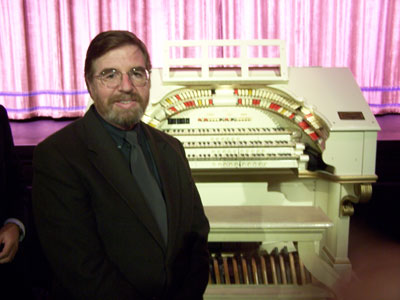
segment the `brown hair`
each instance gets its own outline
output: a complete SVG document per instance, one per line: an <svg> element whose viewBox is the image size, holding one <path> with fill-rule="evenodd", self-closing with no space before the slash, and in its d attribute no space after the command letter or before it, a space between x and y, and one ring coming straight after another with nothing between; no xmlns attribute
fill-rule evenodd
<svg viewBox="0 0 400 300"><path fill-rule="evenodd" d="M131 32L127 31L106 31L97 35L91 42L89 46L87 51L84 70L85 79L86 83L90 81L93 75L92 65L94 60L100 57L108 52L113 49L118 48L125 45L135 45L139 47L143 54L145 59L146 69L150 71L151 69L151 63L149 54L146 46L136 35Z"/></svg>

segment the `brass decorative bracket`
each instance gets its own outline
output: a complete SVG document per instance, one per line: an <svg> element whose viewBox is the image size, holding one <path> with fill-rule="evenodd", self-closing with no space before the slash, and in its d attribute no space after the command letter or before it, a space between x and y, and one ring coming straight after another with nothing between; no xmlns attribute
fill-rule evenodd
<svg viewBox="0 0 400 300"><path fill-rule="evenodd" d="M372 195L372 185L370 184L359 184L355 185L354 190L355 195L348 195L344 196L341 200L340 209L340 217L348 216L352 216L354 213L354 205L352 204L361 203L365 203L369 201Z"/></svg>

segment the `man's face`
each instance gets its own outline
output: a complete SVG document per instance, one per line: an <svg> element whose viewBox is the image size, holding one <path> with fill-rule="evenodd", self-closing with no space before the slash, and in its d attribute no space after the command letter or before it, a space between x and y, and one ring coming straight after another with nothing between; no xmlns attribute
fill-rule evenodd
<svg viewBox="0 0 400 300"><path fill-rule="evenodd" d="M135 67L146 67L144 56L140 49L134 45L126 45L110 51L93 61L92 67L94 76L88 83L88 88L97 111L106 121L115 126L122 129L127 130L131 129L140 120L144 113L149 101L150 80L142 87L138 87L133 84L126 73ZM100 79L95 77L107 69L115 69L122 73L122 80L120 84L114 88L107 87Z"/></svg>

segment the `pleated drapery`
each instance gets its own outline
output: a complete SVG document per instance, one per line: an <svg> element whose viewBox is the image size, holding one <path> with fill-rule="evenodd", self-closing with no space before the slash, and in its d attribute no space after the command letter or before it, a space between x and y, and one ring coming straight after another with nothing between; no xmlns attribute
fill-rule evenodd
<svg viewBox="0 0 400 300"><path fill-rule="evenodd" d="M130 30L137 34L148 46L154 67L162 67L163 43L167 40L260 39L284 39L287 46L287 61L289 66L306 67L310 66L333 67L348 67L352 72L372 110L375 114L400 112L400 1L394 0L183 0L43 0L1 0L0 5L0 103L6 106L10 119L22 119L40 116L57 118L82 116L85 110L88 97L83 75L83 69L86 50L92 38L102 31L112 29ZM221 55L230 55L229 50Z"/></svg>

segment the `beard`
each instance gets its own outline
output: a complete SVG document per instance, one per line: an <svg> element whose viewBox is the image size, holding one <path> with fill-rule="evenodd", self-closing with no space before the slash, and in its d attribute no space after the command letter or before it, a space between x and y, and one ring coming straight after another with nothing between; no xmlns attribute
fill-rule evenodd
<svg viewBox="0 0 400 300"><path fill-rule="evenodd" d="M95 101L95 106L99 114L109 123L117 127L125 130L129 130L133 128L133 126L139 122L143 116L148 103L148 99L143 99L140 95L136 93L132 93L132 94L120 96L115 96L109 99L105 102L100 100ZM135 101L138 104L133 107L128 109L123 109L113 104L121 101L127 101L129 100Z"/></svg>

